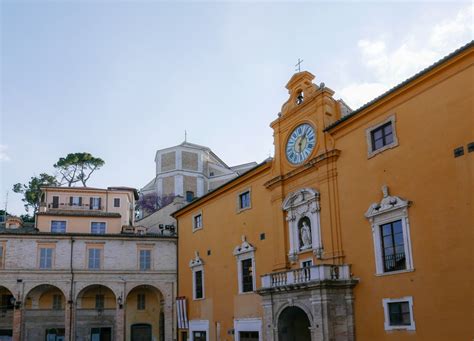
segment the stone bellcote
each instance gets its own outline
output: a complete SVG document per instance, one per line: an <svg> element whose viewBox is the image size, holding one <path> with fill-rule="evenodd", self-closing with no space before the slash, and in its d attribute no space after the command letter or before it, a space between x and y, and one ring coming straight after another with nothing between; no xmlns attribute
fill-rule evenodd
<svg viewBox="0 0 474 341"><path fill-rule="evenodd" d="M288 100L284 103L281 110L281 114L284 115L291 111L295 108L303 104L314 96L319 88L317 85L312 82L316 77L308 71L303 71L297 73L293 75L287 84L286 87L288 90L290 96Z"/></svg>

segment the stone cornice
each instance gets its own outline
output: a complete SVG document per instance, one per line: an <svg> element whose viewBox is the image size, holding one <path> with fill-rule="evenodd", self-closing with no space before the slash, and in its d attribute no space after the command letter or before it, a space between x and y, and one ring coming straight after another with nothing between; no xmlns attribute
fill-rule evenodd
<svg viewBox="0 0 474 341"><path fill-rule="evenodd" d="M337 160L340 154L340 150L334 149L319 155L311 159L307 162L301 165L295 169L287 173L273 178L268 181L264 184L266 188L271 188L278 184L291 178L306 171L311 168L320 166L331 159Z"/></svg>

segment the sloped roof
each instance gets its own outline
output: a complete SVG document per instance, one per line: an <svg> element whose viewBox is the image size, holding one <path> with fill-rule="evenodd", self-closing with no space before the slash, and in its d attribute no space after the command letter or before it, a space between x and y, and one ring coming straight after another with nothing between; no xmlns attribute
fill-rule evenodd
<svg viewBox="0 0 474 341"><path fill-rule="evenodd" d="M467 50L474 47L474 40L470 41L470 42L454 51L448 55L409 78L390 89L384 93L377 97L335 122L330 125L323 130L328 131L335 127L341 123L353 117L369 107L373 105L402 88L408 84L423 76L432 70Z"/></svg>

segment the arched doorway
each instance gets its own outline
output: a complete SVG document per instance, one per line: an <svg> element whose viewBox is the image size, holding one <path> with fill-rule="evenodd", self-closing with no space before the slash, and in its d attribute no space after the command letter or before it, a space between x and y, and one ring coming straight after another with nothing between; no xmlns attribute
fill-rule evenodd
<svg viewBox="0 0 474 341"><path fill-rule="evenodd" d="M25 298L23 320L24 320L26 339L31 340L63 341L65 338L65 310L66 299L64 294L61 289L53 285L47 284L43 284L35 287L28 292Z"/></svg>
<svg viewBox="0 0 474 341"><path fill-rule="evenodd" d="M149 285L139 285L131 290L127 295L125 303L127 328L126 333L126 341L150 341L155 340L160 341L164 341L164 330L165 326L164 319L159 317L163 315L163 296L159 290L153 286Z"/></svg>
<svg viewBox="0 0 474 341"><path fill-rule="evenodd" d="M13 301L13 294L6 288L0 285L0 341L11 341L13 333L13 312L14 308Z"/></svg>
<svg viewBox="0 0 474 341"><path fill-rule="evenodd" d="M278 341L311 341L310 322L307 315L301 308L293 306L285 308L281 313L278 319Z"/></svg>
<svg viewBox="0 0 474 341"><path fill-rule="evenodd" d="M80 291L77 297L76 304L76 337L80 340L111 341L115 338L113 336L114 332L116 310L116 299L115 295L111 289L102 285L89 285Z"/></svg>

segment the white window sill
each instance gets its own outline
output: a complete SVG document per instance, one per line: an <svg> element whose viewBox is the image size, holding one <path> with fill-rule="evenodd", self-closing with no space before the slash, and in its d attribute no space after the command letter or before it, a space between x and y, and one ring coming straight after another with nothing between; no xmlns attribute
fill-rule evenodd
<svg viewBox="0 0 474 341"><path fill-rule="evenodd" d="M376 273L375 276L380 277L394 275L405 273L413 272L416 270L414 269L408 269L404 270L401 270L388 272L382 273Z"/></svg>

